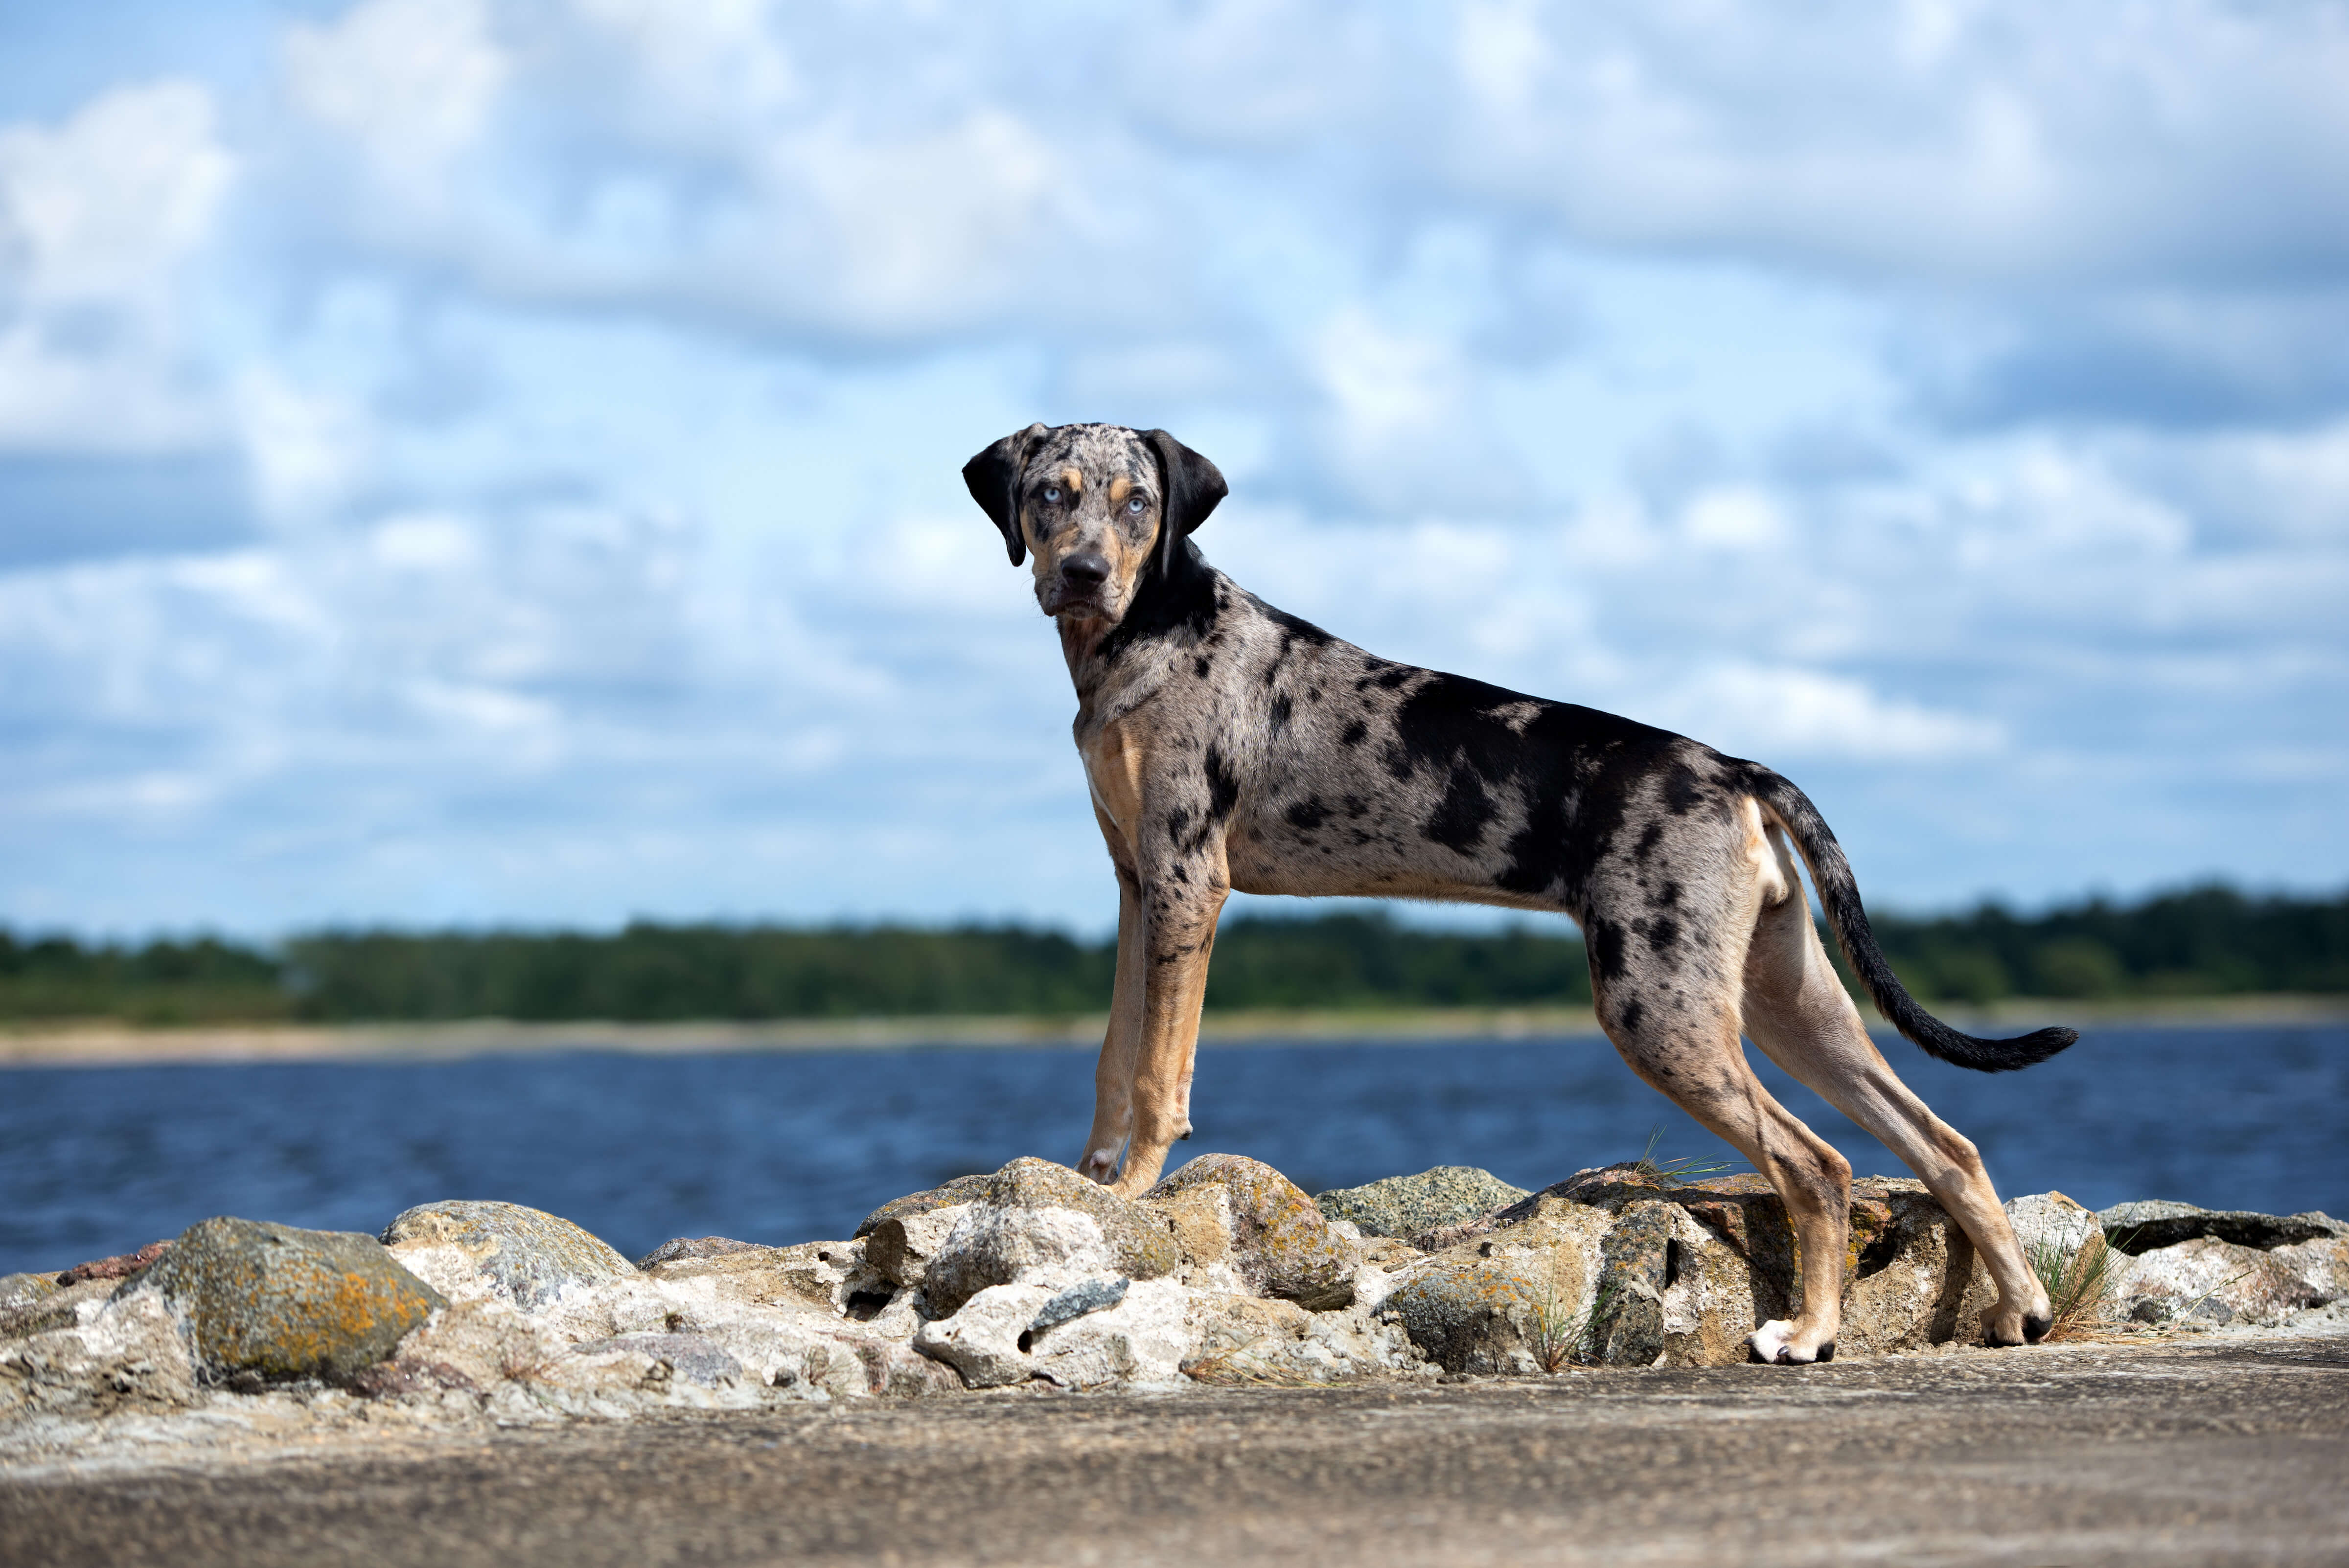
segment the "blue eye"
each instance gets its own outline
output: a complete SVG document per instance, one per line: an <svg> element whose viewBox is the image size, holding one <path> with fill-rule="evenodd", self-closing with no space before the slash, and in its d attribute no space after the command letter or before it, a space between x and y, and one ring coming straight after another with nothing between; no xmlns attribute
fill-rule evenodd
<svg viewBox="0 0 2349 1568"><path fill-rule="evenodd" d="M1126 509L1131 515L1140 516L1146 511L1146 502L1143 497L1135 496L1126 503Z"/></svg>
<svg viewBox="0 0 2349 1568"><path fill-rule="evenodd" d="M1042 495L1044 500L1049 503L1057 503L1061 498L1061 490L1056 486L1049 486L1043 490Z"/></svg>

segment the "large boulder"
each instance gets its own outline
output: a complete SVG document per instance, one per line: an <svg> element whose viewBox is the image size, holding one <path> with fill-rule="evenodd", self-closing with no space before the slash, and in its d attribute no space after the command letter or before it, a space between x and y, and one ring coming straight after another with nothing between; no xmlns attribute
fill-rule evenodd
<svg viewBox="0 0 2349 1568"><path fill-rule="evenodd" d="M921 1294L926 1317L949 1317L982 1289L1017 1282L1029 1270L1050 1268L1114 1274L1139 1281L1174 1274L1182 1264L1183 1256L1166 1223L1142 1205L1127 1201L1069 1168L1038 1159L1023 1157L990 1176L978 1199L969 1202L923 1268Z"/></svg>
<svg viewBox="0 0 2349 1568"><path fill-rule="evenodd" d="M272 1380L309 1377L346 1379L388 1356L399 1340L446 1302L440 1293L398 1264L375 1238L354 1233L317 1232L222 1216L191 1226L156 1264L116 1286L115 1299L151 1291L169 1306L200 1367L217 1379L249 1374Z"/></svg>
<svg viewBox="0 0 2349 1568"><path fill-rule="evenodd" d="M1335 1229L1313 1201L1268 1164L1230 1154L1207 1154L1193 1160L1157 1184L1140 1200L1145 1206L1181 1209L1211 1191L1220 1195L1230 1238L1221 1250L1242 1282L1254 1294L1297 1301L1310 1309L1326 1310L1345 1306L1353 1300L1353 1275L1362 1260L1359 1244ZM1195 1221L1174 1229L1195 1233Z"/></svg>
<svg viewBox="0 0 2349 1568"><path fill-rule="evenodd" d="M636 1268L616 1250L570 1221L518 1204L486 1201L444 1201L412 1207L397 1217L382 1233L381 1240L405 1265L454 1298L491 1293L526 1311L540 1310L568 1290L636 1274Z"/></svg>
<svg viewBox="0 0 2349 1568"><path fill-rule="evenodd" d="M1413 1238L1466 1222L1527 1197L1526 1191L1504 1181L1480 1168L1444 1165L1413 1175L1392 1177L1353 1188L1325 1191L1314 1200L1320 1212L1330 1220L1350 1222L1365 1236Z"/></svg>

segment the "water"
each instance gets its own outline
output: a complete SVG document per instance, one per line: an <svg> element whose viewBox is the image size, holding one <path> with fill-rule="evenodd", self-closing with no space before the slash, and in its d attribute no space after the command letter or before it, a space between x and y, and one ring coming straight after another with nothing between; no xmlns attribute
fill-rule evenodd
<svg viewBox="0 0 2349 1568"><path fill-rule="evenodd" d="M567 1216L635 1257L672 1235L723 1234L773 1243L842 1236L885 1200L1028 1153L1073 1161L1089 1122L1092 1060L1069 1049L942 1048L678 1057L574 1052L411 1062L13 1069L0 1073L0 1272L52 1268L129 1249L219 1212L316 1228L378 1231L402 1208L438 1198L502 1198ZM1943 1117L1978 1142L2002 1195L2058 1189L2092 1206L2158 1196L2220 1207L2349 1214L2349 1027L2098 1029L2066 1054L2022 1074L1984 1076L1941 1066L1895 1038L1886 1047L1898 1070ZM1276 1045L1202 1049L1193 1109L1197 1135L1173 1161L1213 1149L1267 1160L1310 1191L1450 1163L1482 1165L1526 1188L1640 1152L1651 1128L1662 1127L1657 1157L1734 1158L1626 1069L1602 1039ZM1904 1173L1874 1140L1757 1057L1769 1088L1867 1172Z"/></svg>

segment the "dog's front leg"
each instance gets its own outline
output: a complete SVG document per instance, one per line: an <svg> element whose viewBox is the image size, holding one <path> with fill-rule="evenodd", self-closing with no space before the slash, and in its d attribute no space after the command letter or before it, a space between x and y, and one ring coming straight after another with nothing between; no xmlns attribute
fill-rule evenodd
<svg viewBox="0 0 2349 1568"><path fill-rule="evenodd" d="M1229 886L1219 862L1211 868L1196 861L1183 869L1185 878L1146 877L1141 891L1140 934L1143 939L1143 1007L1133 1082L1132 1124L1126 1156L1113 1190L1127 1197L1137 1196L1156 1182L1172 1143L1188 1135L1187 1111L1194 1056L1216 923Z"/></svg>
<svg viewBox="0 0 2349 1568"><path fill-rule="evenodd" d="M1096 1106L1092 1128L1079 1168L1083 1174L1102 1184L1114 1181L1121 1153L1131 1133L1136 1066L1143 1032L1146 951L1137 875L1123 863L1119 867L1120 903L1116 965L1112 1009L1096 1072Z"/></svg>

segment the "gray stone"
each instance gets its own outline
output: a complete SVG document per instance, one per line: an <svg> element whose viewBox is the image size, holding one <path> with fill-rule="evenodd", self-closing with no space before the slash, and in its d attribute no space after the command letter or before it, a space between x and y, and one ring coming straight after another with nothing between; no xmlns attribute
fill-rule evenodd
<svg viewBox="0 0 2349 1568"><path fill-rule="evenodd" d="M27 1273L0 1276L0 1318L56 1294L59 1289L54 1274L46 1273Z"/></svg>
<svg viewBox="0 0 2349 1568"><path fill-rule="evenodd" d="M2206 1237L2261 1251L2323 1239L2349 1238L2349 1225L2316 1211L2282 1217L2244 1211L2211 1211L2173 1201L2146 1201L2120 1203L2099 1212L2096 1217L2114 1249L2133 1256Z"/></svg>
<svg viewBox="0 0 2349 1568"><path fill-rule="evenodd" d="M995 1173L979 1173L954 1178L936 1188L892 1200L869 1213L853 1233L853 1239L864 1239L889 1219L910 1218L937 1209L971 1202L983 1197Z"/></svg>
<svg viewBox="0 0 2349 1568"><path fill-rule="evenodd" d="M1029 1326L1029 1332L1035 1335L1087 1315L1115 1306L1126 1297L1131 1282L1123 1277L1112 1280L1084 1281L1058 1294L1041 1307Z"/></svg>
<svg viewBox="0 0 2349 1568"><path fill-rule="evenodd" d="M638 1271L616 1250L569 1221L518 1204L482 1201L444 1201L414 1207L398 1215L382 1233L382 1243L397 1251L452 1248L470 1261L471 1269L491 1290L528 1312L543 1307L568 1287L633 1275ZM419 1272L436 1272L419 1260Z"/></svg>
<svg viewBox="0 0 2349 1568"><path fill-rule="evenodd" d="M636 1261L634 1266L640 1271L649 1270L660 1264L682 1260L708 1258L761 1250L761 1244L717 1236L696 1238L672 1238Z"/></svg>
<svg viewBox="0 0 2349 1568"><path fill-rule="evenodd" d="M446 1302L438 1292L407 1271L374 1238L354 1233L316 1232L222 1216L192 1225L158 1263L115 1288L118 1301L140 1291L156 1291L171 1308L195 1357L208 1373L222 1378L247 1372L264 1379L347 1378L388 1357L400 1339Z"/></svg>
<svg viewBox="0 0 2349 1568"><path fill-rule="evenodd" d="M621 1351L647 1357L651 1366L650 1378L657 1383L672 1376L709 1388L740 1380L744 1375L742 1364L716 1343L704 1336L688 1333L639 1333L614 1336L577 1346L574 1356L594 1357Z"/></svg>
<svg viewBox="0 0 2349 1568"><path fill-rule="evenodd" d="M1326 1191L1314 1199L1319 1211L1327 1219L1350 1221L1366 1236L1410 1238L1462 1223L1526 1197L1528 1193L1477 1168L1445 1165L1415 1174L1392 1177L1354 1188Z"/></svg>
<svg viewBox="0 0 2349 1568"><path fill-rule="evenodd" d="M107 1279L87 1280L67 1286L57 1285L54 1275L12 1276L37 1280L40 1284L25 1286L14 1293L18 1298L16 1305L0 1305L0 1339L24 1337L77 1325L85 1305L93 1309L119 1288L116 1281Z"/></svg>
<svg viewBox="0 0 2349 1568"><path fill-rule="evenodd" d="M1145 1207L1128 1201L1066 1167L1031 1157L1014 1161L991 1176L978 1200L970 1202L922 1273L923 1309L934 1319L951 1315L981 1289L1012 1283L1027 1269L1058 1265L1149 1280L1179 1270L1184 1257L1167 1224Z"/></svg>

